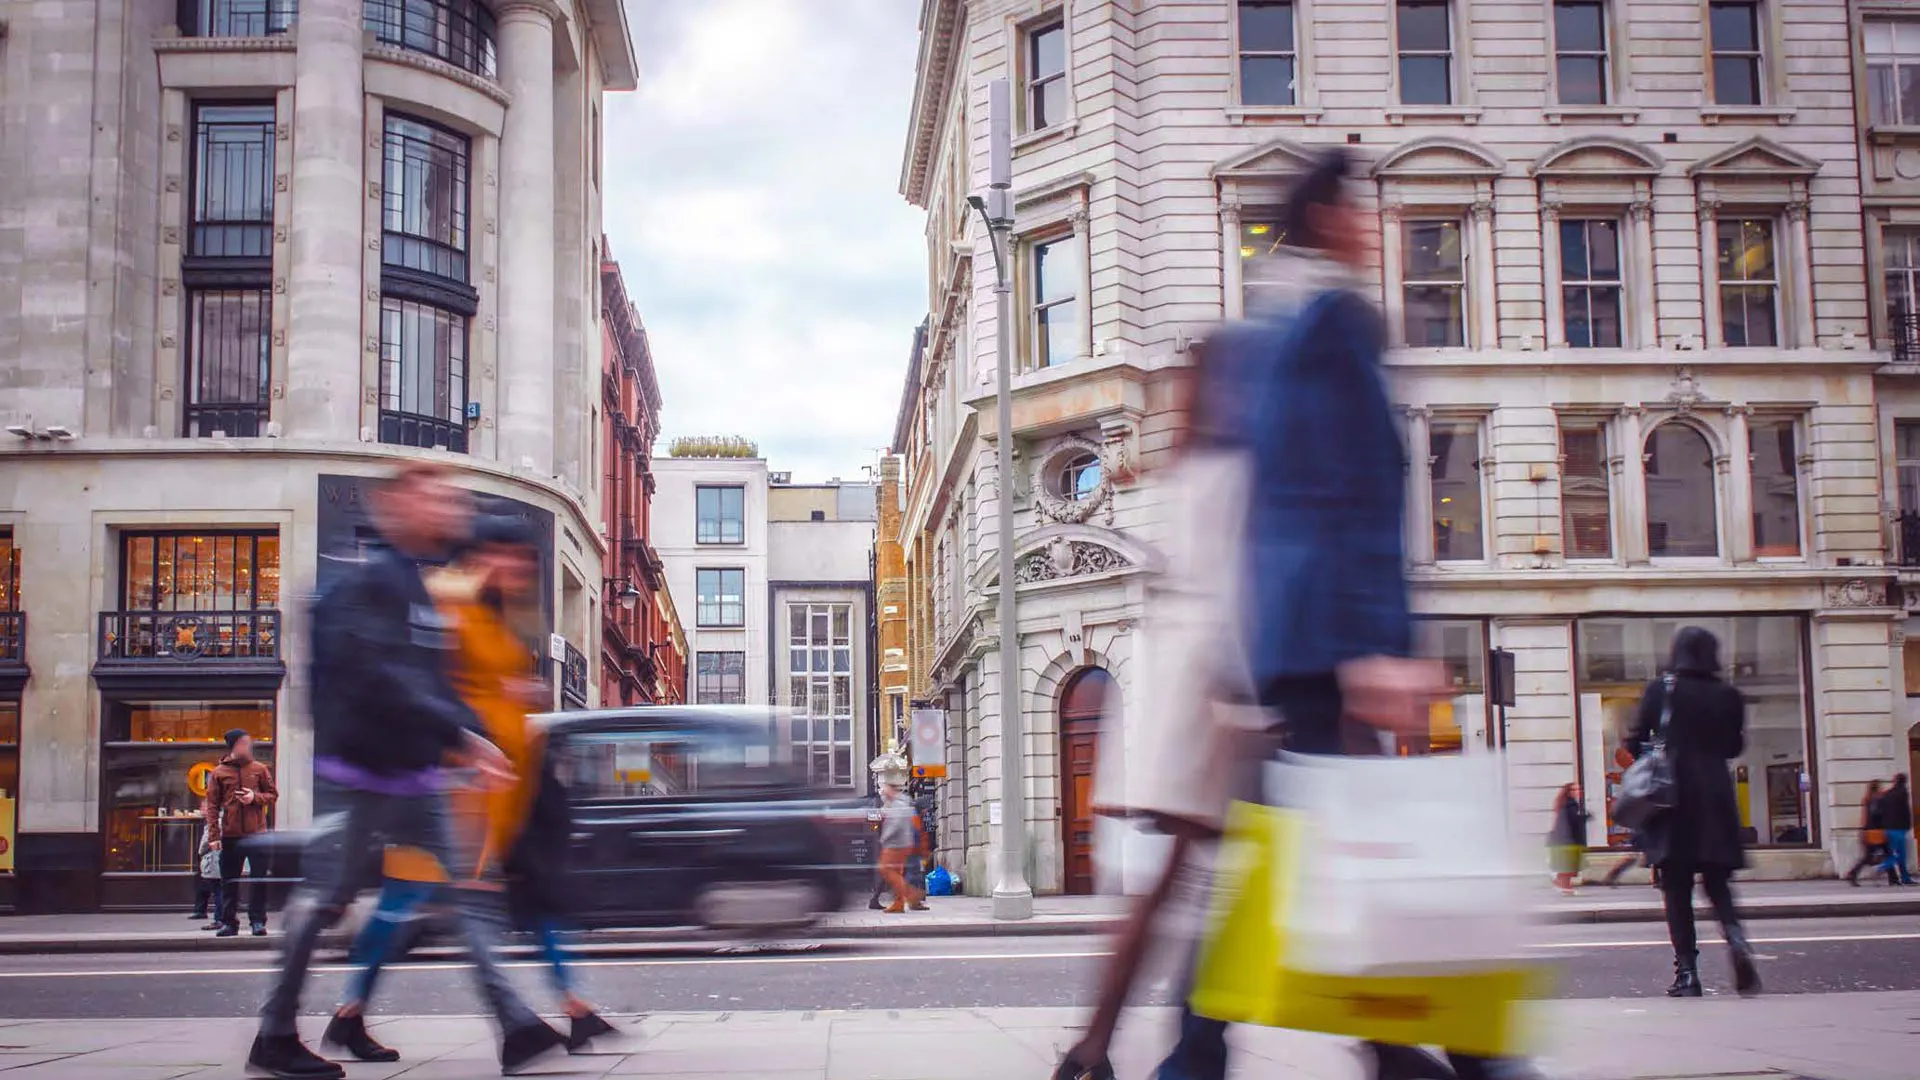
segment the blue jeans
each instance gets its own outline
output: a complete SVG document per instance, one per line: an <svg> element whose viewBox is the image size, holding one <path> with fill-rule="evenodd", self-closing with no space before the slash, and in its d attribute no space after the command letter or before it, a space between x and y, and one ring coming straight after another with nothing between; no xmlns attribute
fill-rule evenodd
<svg viewBox="0 0 1920 1080"><path fill-rule="evenodd" d="M1908 847L1910 839L1910 831L1904 830L1887 829L1886 833L1885 856L1880 868L1891 875L1897 872L1899 880L1904 884L1914 884L1908 861Z"/></svg>

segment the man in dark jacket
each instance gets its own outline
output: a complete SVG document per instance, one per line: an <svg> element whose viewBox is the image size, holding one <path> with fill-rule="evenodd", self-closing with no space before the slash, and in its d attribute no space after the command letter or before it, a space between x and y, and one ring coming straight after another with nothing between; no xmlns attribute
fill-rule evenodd
<svg viewBox="0 0 1920 1080"><path fill-rule="evenodd" d="M239 881L243 868L257 880L249 886L249 923L253 936L266 935L266 888L259 879L267 876L268 862L264 855L247 852L243 840L269 830L269 812L279 796L269 767L254 758L251 738L241 729L231 729L223 735L229 750L209 779L207 833L209 847L219 853L220 879L217 920L222 925L216 936L237 936Z"/></svg>
<svg viewBox="0 0 1920 1080"><path fill-rule="evenodd" d="M1913 825L1913 811L1907 775L1903 773L1895 776L1891 785L1879 798L1879 816L1886 836L1884 868L1890 885L1915 885L1909 862L1909 848Z"/></svg>
<svg viewBox="0 0 1920 1080"><path fill-rule="evenodd" d="M307 1080L343 1077L345 1070L309 1051L295 1029L299 1000L317 939L343 913L388 843L416 848L433 855L443 869L458 866L444 794L446 763L467 767L496 782L512 775L501 752L479 734L477 721L452 687L449 661L456 642L421 580L422 567L439 559L468 531L469 501L439 466L413 462L380 487L372 501L379 542L322 592L313 607L310 691L314 719L316 800L342 807L340 826L325 832L306 852L307 880L286 913L286 942L280 971L265 1007L248 1066L270 1076ZM565 1041L528 1009L492 960L493 931L478 889L456 889L457 920L480 985L502 1029L502 1065L511 1070ZM325 1038L363 1060L397 1060L398 1054L373 1042L358 1014L333 1019Z"/></svg>

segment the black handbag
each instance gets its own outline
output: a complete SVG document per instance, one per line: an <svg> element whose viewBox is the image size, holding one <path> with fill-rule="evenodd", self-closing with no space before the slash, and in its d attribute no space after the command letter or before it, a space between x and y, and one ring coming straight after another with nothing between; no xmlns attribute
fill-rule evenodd
<svg viewBox="0 0 1920 1080"><path fill-rule="evenodd" d="M1664 676L1664 693L1660 720L1645 751L1623 773L1613 801L1611 816L1614 823L1636 831L1645 827L1673 808L1676 802L1676 787L1673 763L1666 744L1668 731L1672 716L1676 678L1671 672Z"/></svg>

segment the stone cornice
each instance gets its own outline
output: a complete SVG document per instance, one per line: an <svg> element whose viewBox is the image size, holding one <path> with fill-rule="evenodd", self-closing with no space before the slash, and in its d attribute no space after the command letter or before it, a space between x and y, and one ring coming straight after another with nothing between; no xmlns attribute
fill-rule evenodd
<svg viewBox="0 0 1920 1080"><path fill-rule="evenodd" d="M899 189L912 205L925 207L928 173L938 144L940 124L945 115L956 58L964 45L963 0L923 0L920 21L919 55L916 66L916 79L908 126L909 133Z"/></svg>
<svg viewBox="0 0 1920 1080"><path fill-rule="evenodd" d="M292 34L254 37L159 37L152 42L155 53L296 52L296 40Z"/></svg>
<svg viewBox="0 0 1920 1080"><path fill-rule="evenodd" d="M511 107L512 101L510 93L498 83L428 55L392 45L370 41L364 54L369 58L412 68L448 79L484 95L504 107Z"/></svg>

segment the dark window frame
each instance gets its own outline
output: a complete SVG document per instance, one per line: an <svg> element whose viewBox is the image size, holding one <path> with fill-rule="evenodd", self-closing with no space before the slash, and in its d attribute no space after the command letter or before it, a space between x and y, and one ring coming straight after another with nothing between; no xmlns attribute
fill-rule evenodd
<svg viewBox="0 0 1920 1080"><path fill-rule="evenodd" d="M1723 559L1726 545L1721 522L1721 498L1714 459L1716 447L1710 434L1695 424L1681 419L1667 419L1655 425L1645 433L1642 449L1644 462L1641 496L1645 512L1647 551L1650 558L1704 559ZM1669 426L1690 433L1707 456L1701 465L1706 481L1704 495L1711 508L1711 534L1712 550L1668 550L1673 544L1670 533L1657 531L1668 522L1656 519L1652 485L1655 480L1670 477L1685 479L1680 473L1661 473L1658 440L1661 432ZM1684 467L1689 463L1682 461L1677 464Z"/></svg>
<svg viewBox="0 0 1920 1080"><path fill-rule="evenodd" d="M265 260L257 270L263 278L271 274L278 116L272 101L208 101L195 103L192 110L192 150L190 154L187 215L189 225L185 255L188 259ZM258 152L258 162L242 161L240 182L234 182L234 164L222 153L216 166L217 147ZM244 211L249 201L257 202L250 213L232 213L227 204L239 201ZM257 164L257 188L251 191L252 172ZM216 202L226 213L208 214ZM225 197L228 191L238 192L238 199Z"/></svg>
<svg viewBox="0 0 1920 1080"><path fill-rule="evenodd" d="M462 313L400 295L385 295L381 299L379 403L380 442L425 448L443 447L450 452L465 453L468 449L467 407L471 399L471 321ZM423 318L431 318L435 327L445 324L451 331L445 335L435 333L434 369L430 383L418 383L417 365L413 379L407 378L409 353L417 359L421 350L409 347L407 338L390 332L423 325ZM446 387L447 407L444 417L407 404L409 384ZM437 344L443 337L449 346L446 356L439 355Z"/></svg>
<svg viewBox="0 0 1920 1080"><path fill-rule="evenodd" d="M188 437L210 437L219 432L229 437L256 437L262 435L270 413L272 320L272 295L269 288L199 288L186 290L185 377L182 433ZM208 333L209 301L215 298L241 301L243 310L236 316L243 324L250 315L244 310L250 300L258 337L242 338ZM234 355L209 357L205 351L212 344L240 346ZM251 395L242 392L248 382L252 382ZM224 383L232 392L218 392ZM257 349L257 355L249 355L249 349Z"/></svg>
<svg viewBox="0 0 1920 1080"><path fill-rule="evenodd" d="M739 546L745 543L746 502L744 486L735 484L702 484L695 487L696 514L696 544L703 546ZM729 518L724 498L730 493L736 493L739 505L737 517ZM709 518L704 505L705 497L710 493L715 494L719 504L713 517ZM734 535L728 536L728 524L734 525ZM708 528L710 522L714 527L713 533L709 535Z"/></svg>
<svg viewBox="0 0 1920 1080"><path fill-rule="evenodd" d="M1239 105L1250 108L1282 108L1297 107L1300 103L1300 48L1297 0L1236 0L1234 13L1236 22L1236 97ZM1286 8L1286 17L1291 27L1286 49L1249 48L1245 36L1245 23L1248 10ZM1247 93L1249 82L1247 75L1250 62L1257 64L1284 60L1288 73L1286 101L1250 101Z"/></svg>
<svg viewBox="0 0 1920 1080"><path fill-rule="evenodd" d="M296 21L298 0L180 0L175 21L183 38L222 38L276 36L291 33Z"/></svg>
<svg viewBox="0 0 1920 1080"><path fill-rule="evenodd" d="M1553 20L1555 95L1557 103L1564 106L1605 106L1611 104L1613 96L1611 44L1608 4L1603 0L1555 0L1548 13ZM1598 48L1568 48L1562 41L1559 16L1562 10L1596 9L1599 34ZM1599 100L1569 100L1566 90L1567 81L1560 76L1567 61L1589 64L1598 63Z"/></svg>
<svg viewBox="0 0 1920 1080"><path fill-rule="evenodd" d="M365 0L363 20L365 29L383 44L432 57L467 72L497 81L498 29L493 11L480 0Z"/></svg>
<svg viewBox="0 0 1920 1080"><path fill-rule="evenodd" d="M1395 99L1399 105L1421 107L1453 107L1459 97L1459 74L1456 56L1458 49L1458 26L1452 0L1396 0L1393 11ZM1447 40L1445 49L1409 48L1402 39L1401 19L1408 10L1438 8L1444 15ZM1444 76L1442 86L1444 90L1443 100L1409 100L1407 93L1408 81L1406 73L1408 61L1434 60L1441 60Z"/></svg>
<svg viewBox="0 0 1920 1080"><path fill-rule="evenodd" d="M696 704L742 705L746 703L745 652L740 650L699 650L695 657L694 687ZM713 663L713 670L708 670L709 658Z"/></svg>
<svg viewBox="0 0 1920 1080"><path fill-rule="evenodd" d="M464 133L406 113L389 111L383 120L382 143L381 216L383 281L396 275L424 279L421 284L452 283L456 295L470 294L472 226L472 139ZM431 196L435 174L444 170L452 191L444 222L436 221ZM469 308L460 314L471 316L475 312Z"/></svg>
<svg viewBox="0 0 1920 1080"><path fill-rule="evenodd" d="M1711 0L1708 6L1708 22L1706 28L1709 79L1713 106L1733 108L1766 106L1769 100L1767 53L1767 13L1763 6L1765 0ZM1722 46L1715 32L1716 13L1745 9L1752 37L1749 47ZM1743 65L1745 79L1751 83L1753 100L1728 100L1723 96L1732 90L1720 77L1722 63Z"/></svg>
<svg viewBox="0 0 1920 1080"><path fill-rule="evenodd" d="M739 567L701 567L695 569L696 607L696 628L743 629L746 624L746 570ZM738 601L729 601L727 590L728 575L738 575ZM713 580L714 588L710 594L703 585L709 580Z"/></svg>
<svg viewBox="0 0 1920 1080"><path fill-rule="evenodd" d="M284 553L279 530L272 528L148 529L133 528L117 530L118 598L121 604L120 610L134 612L276 612L285 598L278 575L284 566ZM147 580L157 589L162 541L168 542L174 552L176 581L178 576L180 540L203 537L214 542L216 550L222 540L234 540L236 556L239 541L247 541L250 557L246 564L250 567L249 606L224 608L216 606L180 607L177 602L166 607L161 607L157 592L149 592L149 603L133 604L134 549L140 540L151 541ZM263 576L260 540L275 540L273 565L276 575L276 594L273 605L261 606L260 580ZM237 559L228 568L228 580L232 581L239 565ZM217 549L214 558L217 571L219 554Z"/></svg>

